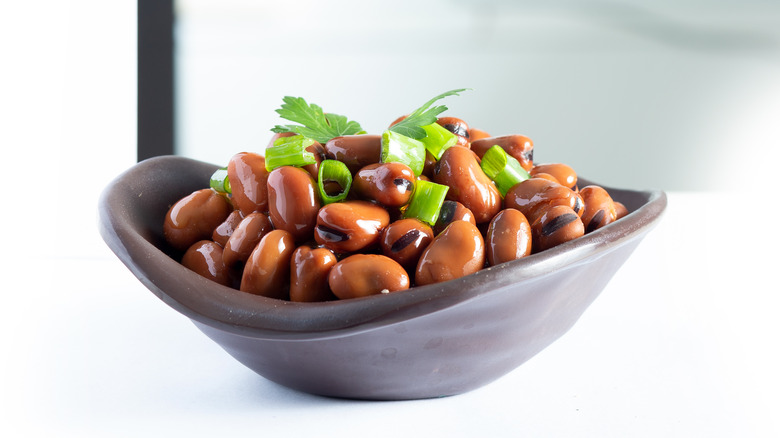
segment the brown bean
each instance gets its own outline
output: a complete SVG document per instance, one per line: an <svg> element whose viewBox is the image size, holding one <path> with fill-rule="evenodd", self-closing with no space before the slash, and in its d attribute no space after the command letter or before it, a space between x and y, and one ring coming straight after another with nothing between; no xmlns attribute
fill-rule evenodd
<svg viewBox="0 0 780 438"><path fill-rule="evenodd" d="M224 248L228 240L236 228L243 218L239 210L235 210L227 217L228 218L215 228L212 234L212 240Z"/></svg>
<svg viewBox="0 0 780 438"><path fill-rule="evenodd" d="M474 128L470 128L469 131L469 138L471 142L485 138L491 137L491 135L484 131L479 129Z"/></svg>
<svg viewBox="0 0 780 438"><path fill-rule="evenodd" d="M268 208L267 183L268 173L265 166L265 158L261 155L249 152L243 152L235 155L230 159L227 167L228 177L230 182L233 202L236 207L245 216L253 212L266 212Z"/></svg>
<svg viewBox="0 0 780 438"><path fill-rule="evenodd" d="M531 177L541 173L552 175L556 179L558 183L573 190L576 188L578 179L575 171L568 165L561 163L551 163L536 165L530 171Z"/></svg>
<svg viewBox="0 0 780 438"><path fill-rule="evenodd" d="M585 205L582 219L586 232L588 233L614 222L617 218L617 212L616 207L611 197L607 191L599 186L592 185L584 187L579 191Z"/></svg>
<svg viewBox="0 0 780 438"><path fill-rule="evenodd" d="M328 204L320 209L316 219L316 226L314 232L315 239L318 243L338 253L345 253L358 251L375 244L379 242L380 233L389 223L389 214L384 208L366 201L353 200L349 201Z"/></svg>
<svg viewBox="0 0 780 438"><path fill-rule="evenodd" d="M228 240L224 248L223 259L227 266L232 266L238 263L246 262L255 246L258 244L262 237L273 229L269 217L262 213L252 213L245 217L239 224Z"/></svg>
<svg viewBox="0 0 780 438"><path fill-rule="evenodd" d="M214 229L228 217L232 210L230 203L221 195L211 189L200 189L181 199L172 205L166 214L163 226L164 237L169 244L178 250L185 251L194 243L200 240L209 239L213 233Z"/></svg>
<svg viewBox="0 0 780 438"><path fill-rule="evenodd" d="M548 208L532 227L535 241L534 246L535 250L542 251L577 238L584 235L584 226L579 216L570 207L563 205L556 205Z"/></svg>
<svg viewBox="0 0 780 438"><path fill-rule="evenodd" d="M296 302L319 302L332 300L336 298L330 290L328 282L328 276L332 267L338 262L333 252L325 248L312 248L305 245L297 248L293 253L290 263L291 278L290 283L290 300Z"/></svg>
<svg viewBox="0 0 780 438"><path fill-rule="evenodd" d="M283 299L289 298L290 260L295 247L293 235L285 230L276 229L266 234L255 247L245 265L240 286L241 291L272 298Z"/></svg>
<svg viewBox="0 0 780 438"><path fill-rule="evenodd" d="M620 202L614 201L614 203L616 210L616 220L624 217L629 214L629 212L626 206Z"/></svg>
<svg viewBox="0 0 780 438"><path fill-rule="evenodd" d="M544 179L560 184L560 183L557 178L554 177L554 176L547 173L540 172L533 175L533 178L537 178Z"/></svg>
<svg viewBox="0 0 780 438"><path fill-rule="evenodd" d="M411 168L405 164L394 162L380 164L376 163L363 167L355 176L351 188L362 198L375 201L387 207L400 207L408 203L410 199L415 186L415 175Z"/></svg>
<svg viewBox="0 0 780 438"><path fill-rule="evenodd" d="M185 253L182 259L182 265L202 276L223 285L228 286L232 285L229 270L223 262L223 252L222 247L215 242L208 240L202 240L193 244Z"/></svg>
<svg viewBox="0 0 780 438"><path fill-rule="evenodd" d="M525 216L519 211L515 209L509 208L501 211L494 217L489 226L486 237L486 246L488 263L492 266L524 257L532 253L532 236L531 227Z"/></svg>
<svg viewBox="0 0 780 438"><path fill-rule="evenodd" d="M433 228L434 235L438 235L442 231L451 223L457 220L464 220L476 225L476 221L473 212L458 201L445 200L442 205L437 221Z"/></svg>
<svg viewBox="0 0 780 438"><path fill-rule="evenodd" d="M459 137L458 138L457 146L468 147L470 146L470 136L469 127L467 123L461 119L454 117L441 117L436 120L438 124Z"/></svg>
<svg viewBox="0 0 780 438"><path fill-rule="evenodd" d="M408 274L397 262L385 256L376 254L354 254L340 261L331 269L328 279L330 288L337 297L341 299L355 298L384 293L390 293L409 288L410 282Z"/></svg>
<svg viewBox="0 0 780 438"><path fill-rule="evenodd" d="M422 253L434 238L433 230L426 224L416 219L410 218L406 218L390 223L383 232L381 238L381 249L383 254L397 262L407 270L411 270L415 268Z"/></svg>
<svg viewBox="0 0 780 438"><path fill-rule="evenodd" d="M314 182L308 173L302 169L291 166L283 166L273 170L269 175L267 184L269 204L269 215L274 228L286 230L291 233L296 241L300 242L310 240L316 221L317 213L320 207L320 200Z"/></svg>
<svg viewBox="0 0 780 438"><path fill-rule="evenodd" d="M496 144L503 148L507 153L517 159L521 165L525 170L530 171L533 167L533 142L530 138L520 135L507 135L509 136L491 137L471 141L471 149L481 158L488 149Z"/></svg>
<svg viewBox="0 0 780 438"><path fill-rule="evenodd" d="M473 212L476 223L482 223L490 221L501 208L501 197L500 193L494 184L485 174L478 163L476 155L470 150L462 147L450 147L443 153L434 171L434 182L448 186L447 199L459 202Z"/></svg>
<svg viewBox="0 0 780 438"><path fill-rule="evenodd" d="M333 138L327 142L324 146L327 157L331 159L335 159L343 162L353 174L367 165L380 162L381 152L381 135L375 135L363 134L361 135L350 135Z"/></svg>
<svg viewBox="0 0 780 438"><path fill-rule="evenodd" d="M523 213L532 225L544 212L548 208L555 205L565 205L571 208L578 214L582 214L584 207L581 197L575 192L557 183L541 178L531 178L515 185L508 191L504 200L505 207L510 208L514 208Z"/></svg>
<svg viewBox="0 0 780 438"><path fill-rule="evenodd" d="M421 256L415 271L415 285L422 285L436 283L461 277L475 273L483 267L485 259L485 247L482 235L476 226L467 221L454 221L430 243Z"/></svg>

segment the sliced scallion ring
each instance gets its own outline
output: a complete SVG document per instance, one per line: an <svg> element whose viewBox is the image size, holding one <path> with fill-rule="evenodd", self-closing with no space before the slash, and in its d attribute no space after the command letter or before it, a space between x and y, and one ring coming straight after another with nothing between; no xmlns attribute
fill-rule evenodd
<svg viewBox="0 0 780 438"><path fill-rule="evenodd" d="M212 175L210 179L210 187L215 190L221 193L232 193L231 188L230 182L228 176L227 168L223 167L215 171Z"/></svg>
<svg viewBox="0 0 780 438"><path fill-rule="evenodd" d="M348 196L352 181L352 176L346 165L342 161L330 160L323 160L320 164L317 183L319 194L324 205L344 200ZM339 189L333 195L335 186Z"/></svg>
<svg viewBox="0 0 780 438"><path fill-rule="evenodd" d="M426 136L420 140L424 144L426 149L438 160L440 159L445 150L457 144L458 140L457 136L442 126L437 123L432 124L421 127L426 132Z"/></svg>
<svg viewBox="0 0 780 438"><path fill-rule="evenodd" d="M432 226L436 224L442 206L449 187L447 186L424 180L417 180L411 199L404 213L404 218L415 218Z"/></svg>
<svg viewBox="0 0 780 438"><path fill-rule="evenodd" d="M505 150L498 145L494 145L483 155L481 163L481 168L488 177L494 181L502 196L506 196L506 193L515 185L530 178L529 173L522 167L517 159L507 154Z"/></svg>
<svg viewBox="0 0 780 438"><path fill-rule="evenodd" d="M265 156L266 170L269 172L276 168L287 165L291 166L300 167L315 163L316 159L314 153L305 150L315 142L315 140L298 135L287 137L281 137L274 141L273 146L266 149Z"/></svg>
<svg viewBox="0 0 780 438"><path fill-rule="evenodd" d="M398 162L405 164L410 167L416 176L421 175L425 161L425 146L422 142L386 129L382 135L381 146L381 163Z"/></svg>

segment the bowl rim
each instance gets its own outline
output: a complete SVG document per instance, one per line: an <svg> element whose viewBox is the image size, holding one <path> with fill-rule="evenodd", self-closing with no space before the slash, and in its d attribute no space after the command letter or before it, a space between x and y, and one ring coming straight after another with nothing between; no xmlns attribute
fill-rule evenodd
<svg viewBox="0 0 780 438"><path fill-rule="evenodd" d="M607 254L634 240L641 238L657 224L666 208L667 196L662 190L639 191L602 186L618 199L624 196L639 196L645 201L622 219L577 239L520 259L483 269L474 274L445 282L421 286L394 293L345 300L316 303L298 303L257 296L215 283L189 270L156 246L140 233L141 219L134 207L144 200L141 194L163 190L170 178L185 178L173 170L186 170L204 177L204 182L219 166L180 156L162 156L148 159L134 165L111 181L101 194L98 206L98 225L101 236L115 254L145 286L167 304L196 322L236 334L271 339L302 339L325 338L354 334L432 313L461 304L512 284L550 275L567 266L585 263L593 257ZM189 193L170 194L174 202ZM581 188L594 182L580 177Z"/></svg>

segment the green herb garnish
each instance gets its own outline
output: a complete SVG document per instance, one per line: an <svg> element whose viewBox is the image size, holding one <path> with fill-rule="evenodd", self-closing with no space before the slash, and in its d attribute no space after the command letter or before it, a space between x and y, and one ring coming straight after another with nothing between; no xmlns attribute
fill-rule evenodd
<svg viewBox="0 0 780 438"><path fill-rule="evenodd" d="M442 105L431 107L434 102L448 96L456 95L469 89L456 89L441 94L433 98L417 109L402 121L389 128L390 130L409 137L419 140L426 136L426 132L422 127L436 122L438 115L448 109L446 106Z"/></svg>
<svg viewBox="0 0 780 438"><path fill-rule="evenodd" d="M330 204L330 203L343 201L347 196L351 187L352 180L352 176L346 165L342 162L337 160L328 159L322 161L319 168L317 185L319 193L324 205Z"/></svg>
<svg viewBox="0 0 780 438"><path fill-rule="evenodd" d="M345 116L329 113L323 113L322 108L315 104L309 104L301 97L284 96L283 100L284 104L276 111L282 118L302 124L300 125L277 125L270 130L276 133L293 132L315 140L323 144L334 137L357 134L364 131L358 122L348 120Z"/></svg>
<svg viewBox="0 0 780 438"><path fill-rule="evenodd" d="M507 154L505 150L498 145L494 145L484 154L480 165L485 174L494 181L502 196L506 196L506 193L516 184L530 178L529 173L522 167L517 159Z"/></svg>
<svg viewBox="0 0 780 438"><path fill-rule="evenodd" d="M417 180L413 194L407 207L404 212L404 218L415 218L432 226L436 224L449 187L447 186L423 180Z"/></svg>

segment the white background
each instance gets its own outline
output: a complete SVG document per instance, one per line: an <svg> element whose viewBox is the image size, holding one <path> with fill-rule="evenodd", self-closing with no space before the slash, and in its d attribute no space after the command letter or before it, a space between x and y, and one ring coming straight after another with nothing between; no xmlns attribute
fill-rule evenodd
<svg viewBox="0 0 780 438"><path fill-rule="evenodd" d="M327 399L286 390L248 371L198 332L193 325L145 290L105 247L96 231L96 204L101 189L135 160L135 4L130 1L4 3L0 17L0 145L6 193L0 216L4 240L0 257L0 352L0 436L163 436L186 432L195 436L317 433L328 436L381 436L444 433L453 436L777 436L780 430L776 416L780 387L777 336L780 328L776 280L778 236L772 225L778 216L774 173L777 141L777 79L760 81L775 58L759 57L744 65L739 49L725 57L737 63L723 66L728 73L743 66L757 76L731 76L711 65L698 75L706 82L723 74L746 89L712 112L707 120L722 120L693 129L682 147L673 136L665 138L694 156L709 146L707 129L729 129L728 145L736 145L739 154L716 153L725 158L715 176L729 180L729 186L688 191L688 186L653 182L670 192L670 207L661 225L649 235L571 332L527 363L491 385L461 396L429 401L371 403ZM440 91L423 85L408 96L393 92L374 98L397 99L398 109ZM560 115L560 126L592 127L580 119L599 116L577 106ZM672 106L647 109L646 119L689 116L694 108ZM257 112L236 111L234 122L268 117L268 103L248 96ZM292 92L326 101L336 93L320 91L309 81ZM496 98L497 89L473 86L469 102ZM526 124L554 134L544 111ZM643 117L629 112L619 123L637 127ZM547 85L533 85L538 100L555 91ZM758 27L772 17L753 12ZM615 175L616 183L637 184L627 176ZM612 166L642 154L633 150ZM730 2L715 3L727 12ZM443 88L462 86L460 79Z"/></svg>

